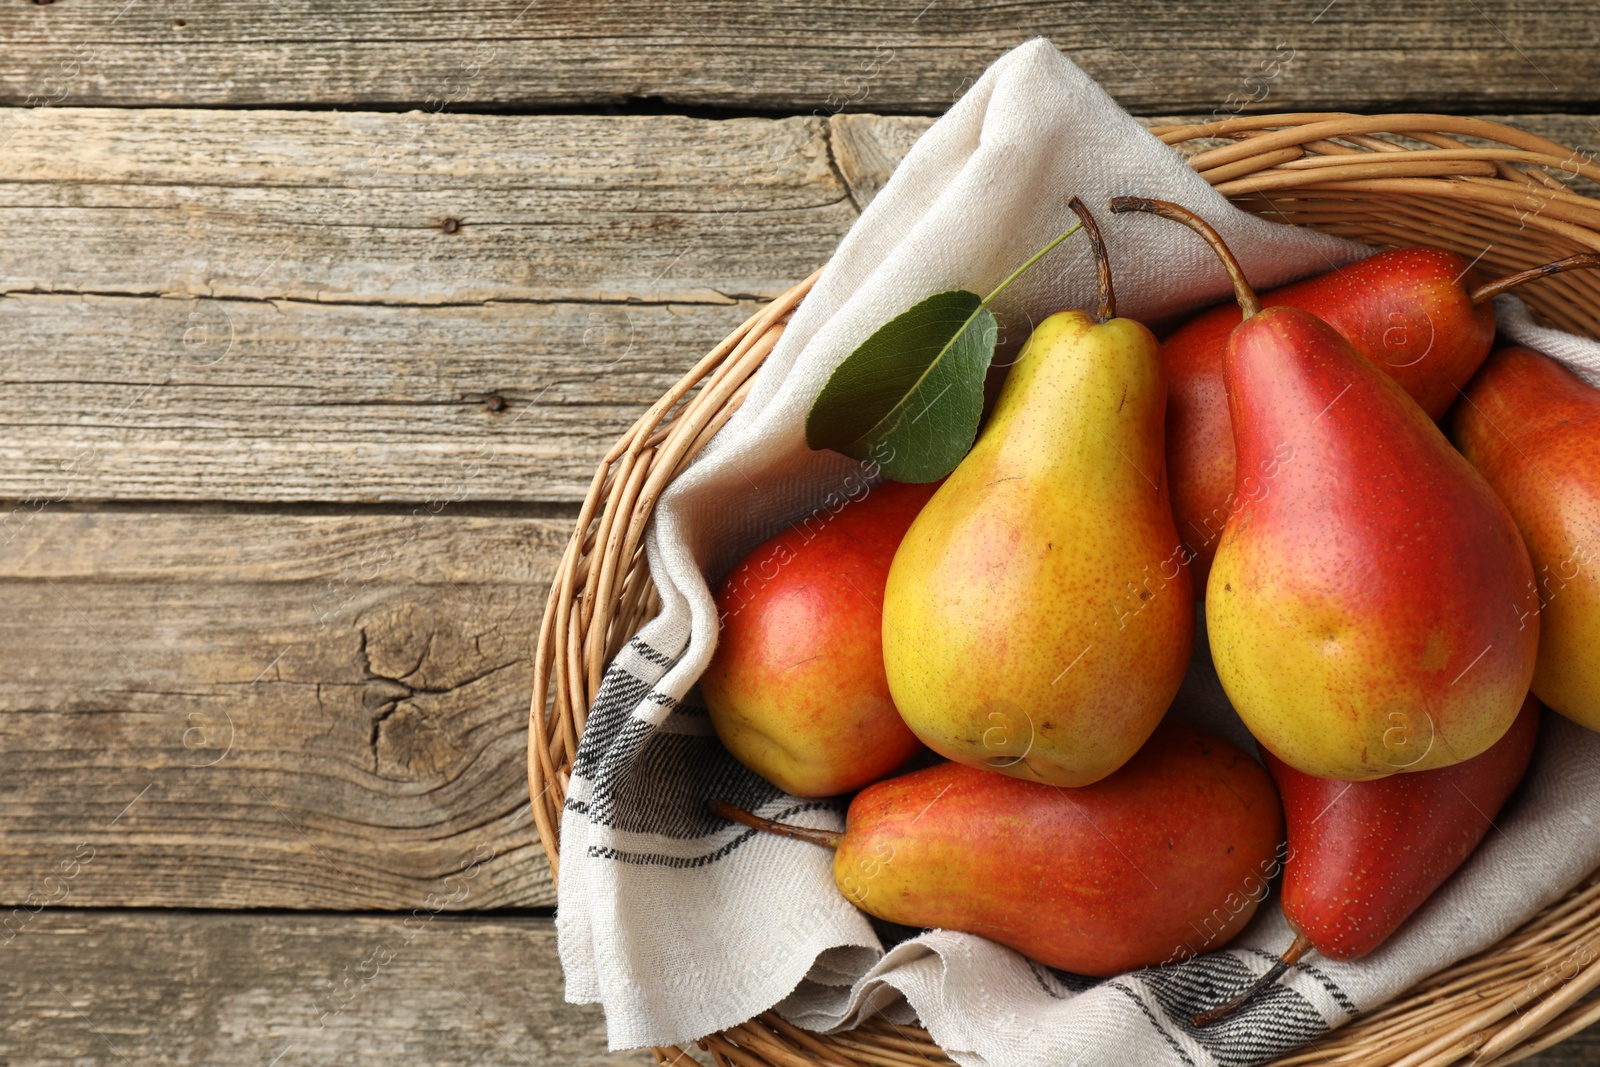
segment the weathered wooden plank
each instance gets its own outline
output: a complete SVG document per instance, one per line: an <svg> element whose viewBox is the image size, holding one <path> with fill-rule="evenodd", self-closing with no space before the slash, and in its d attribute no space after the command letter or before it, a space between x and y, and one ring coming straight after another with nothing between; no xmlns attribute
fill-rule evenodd
<svg viewBox="0 0 1600 1067"><path fill-rule="evenodd" d="M739 294L776 296L823 261L857 214L829 161L825 122L820 118L705 120L680 117L512 116L43 108L0 111L0 222L13 237L0 244L0 290L402 304L475 304L490 301L614 301L731 303Z"/></svg>
<svg viewBox="0 0 1600 1067"><path fill-rule="evenodd" d="M565 1005L550 919L502 917L463 919L421 910L389 917L263 914L76 913L58 910L10 917L0 987L6 1010L0 1033L0 1062L51 1067L88 1064L207 1065L214 1067L283 1067L362 1062L401 1064L639 1066L651 1060L642 1052L609 1053L601 1011Z"/></svg>
<svg viewBox="0 0 1600 1067"><path fill-rule="evenodd" d="M28 237L0 244L0 437L0 497L209 500L579 500L599 454L694 361L750 312L822 263L858 212L830 163L823 120L711 120L42 109L32 113L0 155L0 221Z"/></svg>
<svg viewBox="0 0 1600 1067"><path fill-rule="evenodd" d="M46 911L13 915L3 940L7 966L0 968L0 995L7 1007L7 1025L0 1029L0 1061L43 1066L120 1063L262 1067L373 1061L398 1064L559 1065L640 1065L651 1061L643 1052L607 1053L603 1018L598 1008L564 1005L552 921L543 918L463 917L423 911L390 917L262 914L253 915ZM1523 1062L1532 1067L1578 1067L1600 1059L1600 1030L1589 1030Z"/></svg>
<svg viewBox="0 0 1600 1067"><path fill-rule="evenodd" d="M858 209L864 208L877 194L915 142L936 120L923 116L888 116L865 114L838 114L829 119L829 135L835 163Z"/></svg>
<svg viewBox="0 0 1600 1067"><path fill-rule="evenodd" d="M416 308L257 301L27 295L0 299L0 498L276 501L572 501L582 499L601 455L688 367L759 305L748 300L735 305L509 304Z"/></svg>
<svg viewBox="0 0 1600 1067"><path fill-rule="evenodd" d="M552 904L549 873L527 809L525 754L532 648L548 582L571 520L455 517L444 509L350 517L151 512L11 512L0 556L0 840L0 904L411 909L438 895L451 910ZM59 866L76 858L82 870L62 884Z"/></svg>
<svg viewBox="0 0 1600 1067"><path fill-rule="evenodd" d="M143 3L110 0L0 7L0 39L8 43L0 90L6 103L260 105L291 103L456 109L566 107L647 102L808 112L854 110L940 112L1000 53L1034 36L1049 36L1136 113L1209 112L1237 98L1266 109L1551 109L1600 101L1600 22L1586 0L1432 0L1398 5L1366 0L1306 4L1277 0L1204 0L1178 5L1149 0L1104 6L1032 0L999 5L977 0L932 4L922 0L814 5L718 0L663 5L623 0L602 5L495 0L467 7L416 0L362 0L334 5L302 0ZM1286 75L1262 80L1261 71L1290 49L1295 58Z"/></svg>

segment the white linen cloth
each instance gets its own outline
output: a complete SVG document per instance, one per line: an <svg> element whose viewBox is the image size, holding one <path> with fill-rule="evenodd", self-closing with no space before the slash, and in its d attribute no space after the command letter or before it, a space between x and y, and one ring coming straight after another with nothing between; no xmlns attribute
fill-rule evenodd
<svg viewBox="0 0 1600 1067"><path fill-rule="evenodd" d="M869 491L863 469L843 456L808 451L802 430L809 405L836 364L882 323L930 293L958 287L983 293L1073 220L1065 204L1076 193L1094 209L1109 246L1121 315L1152 323L1226 298L1230 287L1212 252L1177 224L1147 216L1114 216L1104 206L1113 194L1140 194L1179 201L1215 223L1260 289L1336 267L1372 250L1238 212L1042 38L1004 55L919 141L846 237L757 377L746 404L660 499L648 541L650 567L665 606L611 666L583 738L564 815L557 928L569 1002L603 1004L613 1049L688 1042L772 1008L814 1031L846 1027L875 1012L897 1022L917 1018L955 1059L966 1065L1243 1065L1263 1062L1378 1004L1456 959L1491 944L1600 863L1600 737L1549 713L1529 781L1475 856L1394 938L1366 960L1343 964L1314 957L1241 1014L1200 1032L1186 1022L1260 972L1292 939L1274 897L1229 950L1099 983L1058 974L974 935L929 931L885 950L873 925L836 891L825 849L734 827L705 813L705 799L717 796L770 816L835 829L843 824L839 804L787 797L734 762L718 745L692 687L711 656L719 630L709 586L757 543L806 515ZM1004 295L995 311L1014 345L1047 313L1093 304L1095 275L1087 240L1070 239ZM1600 384L1600 344L1533 325L1515 297L1498 298L1504 331L1577 367ZM1189 679L1174 708L1252 747L1215 681L1202 631Z"/></svg>

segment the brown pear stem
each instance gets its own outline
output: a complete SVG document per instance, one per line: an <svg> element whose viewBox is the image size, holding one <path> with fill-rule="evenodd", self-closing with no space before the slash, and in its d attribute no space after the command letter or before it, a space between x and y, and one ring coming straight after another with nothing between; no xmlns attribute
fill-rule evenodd
<svg viewBox="0 0 1600 1067"><path fill-rule="evenodd" d="M1098 302L1097 321L1103 323L1115 318L1115 298L1111 270L1104 240L1096 222L1086 205L1079 197L1075 196L1069 200L1069 208L1076 214L1089 237L1097 265Z"/></svg>
<svg viewBox="0 0 1600 1067"><path fill-rule="evenodd" d="M712 814L765 832L800 840L837 850L844 836L840 833L786 824L755 815L745 810L720 800L710 800L707 805Z"/></svg>
<svg viewBox="0 0 1600 1067"><path fill-rule="evenodd" d="M1233 1013L1253 1000L1266 989L1276 983L1283 974L1314 947L1306 934L1298 932L1290 947L1267 971L1242 993L1222 1005L1191 1017L1193 1025L1198 1028L1206 1027Z"/></svg>
<svg viewBox="0 0 1600 1067"><path fill-rule="evenodd" d="M1260 312L1262 303L1248 282L1238 261L1216 230L1200 216L1176 203L1140 197L1120 196L1111 199L1110 205L1114 214L1135 211L1153 214L1182 223L1201 236L1212 248L1227 270L1244 318L1248 318Z"/></svg>
<svg viewBox="0 0 1600 1067"><path fill-rule="evenodd" d="M1471 291L1469 299L1475 307L1496 296L1528 281L1573 270L1600 268L1600 253L1580 253L1565 258L1521 271L1489 282Z"/></svg>

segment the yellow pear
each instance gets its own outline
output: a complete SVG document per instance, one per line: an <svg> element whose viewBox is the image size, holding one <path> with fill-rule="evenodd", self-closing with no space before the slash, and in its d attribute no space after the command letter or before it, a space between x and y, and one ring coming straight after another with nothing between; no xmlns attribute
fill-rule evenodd
<svg viewBox="0 0 1600 1067"><path fill-rule="evenodd" d="M1157 341L1143 324L1113 317L1108 272L1102 267L1101 319L1083 311L1064 311L1041 321L1026 343L975 446L914 520L890 567L884 602L883 641L887 678L894 701L910 728L926 745L952 760L1054 785L1080 787L1110 775L1134 754L1159 723L1184 676L1193 639L1194 609L1191 581L1170 510L1164 465L1165 384Z"/></svg>

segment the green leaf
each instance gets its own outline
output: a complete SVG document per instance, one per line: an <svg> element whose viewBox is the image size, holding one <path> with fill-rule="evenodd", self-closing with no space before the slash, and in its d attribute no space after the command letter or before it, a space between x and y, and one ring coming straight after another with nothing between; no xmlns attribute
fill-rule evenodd
<svg viewBox="0 0 1600 1067"><path fill-rule="evenodd" d="M998 325L988 306L1014 281L1083 225L1079 223L1060 234L1017 268L984 298L965 290L951 290L928 297L879 328L837 367L808 411L806 440L813 450L832 449L859 460L875 462L889 479L904 482L931 482L950 474L972 446L982 413L983 383L997 343ZM1073 210L1082 216L1086 211L1074 197Z"/></svg>
<svg viewBox="0 0 1600 1067"><path fill-rule="evenodd" d="M879 328L833 372L809 412L805 431L811 449L833 449L859 460L877 462L888 478L904 482L928 482L944 477L959 463L974 442L982 410L983 382L995 349L999 325L978 294L960 289L931 295Z"/></svg>

